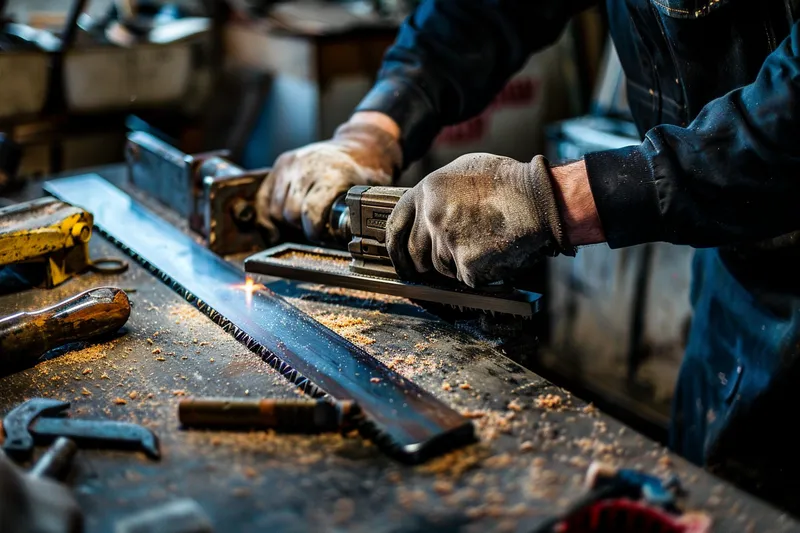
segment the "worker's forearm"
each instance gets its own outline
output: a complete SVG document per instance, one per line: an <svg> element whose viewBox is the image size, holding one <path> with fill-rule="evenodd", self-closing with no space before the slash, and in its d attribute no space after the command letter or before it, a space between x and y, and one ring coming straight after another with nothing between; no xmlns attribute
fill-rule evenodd
<svg viewBox="0 0 800 533"><path fill-rule="evenodd" d="M551 168L554 184L554 191L558 202L566 236L571 246L580 246L605 242L605 237L590 186L585 164L583 160L576 162Z"/></svg>
<svg viewBox="0 0 800 533"><path fill-rule="evenodd" d="M369 124L377 127L387 132L397 141L400 137L401 132L399 126L394 119L383 113L375 111L363 111L361 112L357 112L352 115L348 122L354 124Z"/></svg>

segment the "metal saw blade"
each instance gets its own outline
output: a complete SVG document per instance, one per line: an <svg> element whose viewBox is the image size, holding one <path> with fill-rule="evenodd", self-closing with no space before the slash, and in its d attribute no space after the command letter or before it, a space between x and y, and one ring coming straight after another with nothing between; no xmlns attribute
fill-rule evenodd
<svg viewBox="0 0 800 533"><path fill-rule="evenodd" d="M244 273L144 207L128 195L94 173L49 181L45 185L46 191L64 201L93 212L95 225L101 233L128 253L280 372L311 395L322 391L337 399L350 399L358 403L366 416L368 436L399 459L415 463L447 450L474 441L474 427L470 421L412 382L388 368L368 353L319 323L267 288L251 292L242 289L245 279Z"/></svg>

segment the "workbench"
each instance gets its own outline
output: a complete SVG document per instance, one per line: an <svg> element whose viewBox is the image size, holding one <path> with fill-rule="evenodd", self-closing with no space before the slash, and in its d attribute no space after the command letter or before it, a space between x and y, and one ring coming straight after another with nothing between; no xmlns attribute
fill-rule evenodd
<svg viewBox="0 0 800 533"><path fill-rule="evenodd" d="M72 402L71 416L137 422L153 430L160 439L163 458L157 462L133 452L80 450L70 481L87 516L87 532L110 532L119 517L177 498L192 497L207 511L218 531L526 531L561 510L581 494L585 471L594 458L659 474L677 473L689 491L688 507L709 512L715 519L715 532L800 532L800 523L675 456L658 445L504 356L497 341L458 328L408 301L397 298L277 280L266 282L270 288L473 420L481 442L413 467L386 458L375 446L355 434L306 436L256 432L245 433L180 429L176 406L182 397L221 396L294 398L298 393L289 382L143 268L132 262L127 273L112 276L88 273L51 290L31 290L0 297L2 313L40 308L88 288L111 285L127 290L133 307L129 322L117 336L61 353L29 369L0 378L0 411L5 412L29 397L48 397ZM97 234L91 239L92 256L123 256L120 251ZM119 179L119 168L105 175Z"/></svg>

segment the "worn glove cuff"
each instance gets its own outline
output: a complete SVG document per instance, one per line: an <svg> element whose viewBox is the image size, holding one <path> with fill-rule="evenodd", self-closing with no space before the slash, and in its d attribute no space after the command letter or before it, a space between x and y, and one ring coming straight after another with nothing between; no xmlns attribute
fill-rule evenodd
<svg viewBox="0 0 800 533"><path fill-rule="evenodd" d="M332 139L339 140L354 141L366 146L375 152L386 156L395 179L399 177L403 162L403 157L402 150L397 140L389 133L383 129L372 124L364 123L355 123L345 122L337 128Z"/></svg>
<svg viewBox="0 0 800 533"><path fill-rule="evenodd" d="M553 188L553 178L548 160L543 155L536 155L528 165L530 182L532 186L533 197L537 210L540 214L544 226L548 227L551 235L550 244L545 249L547 254L553 256L561 255L576 256L576 248L569 243Z"/></svg>

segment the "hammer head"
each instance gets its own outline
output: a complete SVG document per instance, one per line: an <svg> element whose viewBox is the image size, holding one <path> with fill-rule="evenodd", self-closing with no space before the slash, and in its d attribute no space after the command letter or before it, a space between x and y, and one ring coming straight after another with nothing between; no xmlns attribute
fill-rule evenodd
<svg viewBox="0 0 800 533"><path fill-rule="evenodd" d="M158 459L160 455L158 440L154 433L148 429L136 424L109 420L88 420L63 417L39 416L61 412L69 407L69 403L41 398L36 398L27 401L10 412L3 421L6 436L6 440L3 447L7 454L19 461L29 459L35 444L45 444L53 441L60 437L68 437L82 447L117 448L136 449L144 452L153 459Z"/></svg>
<svg viewBox="0 0 800 533"><path fill-rule="evenodd" d="M3 449L7 455L19 461L30 459L34 446L34 436L29 432L29 427L35 418L41 415L47 415L58 414L69 408L69 402L43 398L34 398L18 406L6 415L3 421L3 429L5 433L5 438Z"/></svg>

